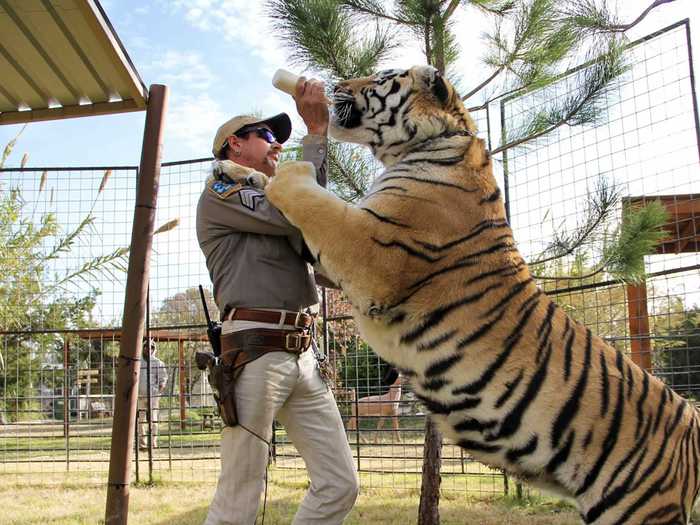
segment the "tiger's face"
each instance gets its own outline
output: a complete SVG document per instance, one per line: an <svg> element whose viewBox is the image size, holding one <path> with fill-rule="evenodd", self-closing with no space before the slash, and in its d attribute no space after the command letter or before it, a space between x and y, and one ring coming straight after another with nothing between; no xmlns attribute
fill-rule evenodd
<svg viewBox="0 0 700 525"><path fill-rule="evenodd" d="M337 140L365 145L371 149L376 158L386 165L395 162L414 144L455 131L476 131L476 127L453 86L432 66L415 66L407 70L387 70L368 77L343 81L334 86L333 109L330 130L331 136Z"/></svg>

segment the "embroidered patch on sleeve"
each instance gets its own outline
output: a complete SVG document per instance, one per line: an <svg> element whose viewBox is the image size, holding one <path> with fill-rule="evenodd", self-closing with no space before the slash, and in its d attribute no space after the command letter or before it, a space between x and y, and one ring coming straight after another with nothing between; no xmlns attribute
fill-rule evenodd
<svg viewBox="0 0 700 525"><path fill-rule="evenodd" d="M225 199L234 194L240 191L244 187L238 183L229 183L217 180L209 184L209 188L218 198Z"/></svg>
<svg viewBox="0 0 700 525"><path fill-rule="evenodd" d="M260 200L265 196L259 191L254 189L248 188L242 188L238 193L241 203L245 207L253 211L254 211L258 200Z"/></svg>

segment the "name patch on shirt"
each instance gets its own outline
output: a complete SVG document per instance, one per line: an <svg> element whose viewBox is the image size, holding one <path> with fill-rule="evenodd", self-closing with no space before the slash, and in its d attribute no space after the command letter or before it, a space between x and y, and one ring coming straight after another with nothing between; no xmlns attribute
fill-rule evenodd
<svg viewBox="0 0 700 525"><path fill-rule="evenodd" d="M240 191L244 187L238 183L229 183L218 180L213 180L208 187L218 198L225 199L234 194Z"/></svg>

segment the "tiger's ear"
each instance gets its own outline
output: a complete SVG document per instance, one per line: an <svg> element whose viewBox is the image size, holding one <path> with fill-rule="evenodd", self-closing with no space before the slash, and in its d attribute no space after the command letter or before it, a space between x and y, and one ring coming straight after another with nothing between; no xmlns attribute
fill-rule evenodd
<svg viewBox="0 0 700 525"><path fill-rule="evenodd" d="M441 73L435 68L431 66L421 66L421 79L428 90L433 94L440 104L444 106L448 101L450 94L449 88Z"/></svg>
<svg viewBox="0 0 700 525"><path fill-rule="evenodd" d="M431 88L434 95L443 106L446 104L449 98L449 89L445 80L439 71L435 70L435 74L433 80Z"/></svg>

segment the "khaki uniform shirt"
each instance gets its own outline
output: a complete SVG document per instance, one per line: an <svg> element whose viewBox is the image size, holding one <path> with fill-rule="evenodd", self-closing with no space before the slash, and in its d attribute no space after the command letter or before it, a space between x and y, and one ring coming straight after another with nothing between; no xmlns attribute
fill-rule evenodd
<svg viewBox="0 0 700 525"><path fill-rule="evenodd" d="M297 311L316 304L318 299L312 268L301 255L304 246L301 234L267 199L263 191L252 187L210 178L199 200L197 209L196 228L199 245L205 256L207 266L214 288L214 298L221 313L236 307L278 309ZM303 160L313 162L319 183L326 186L327 138L308 134L303 140Z"/></svg>

